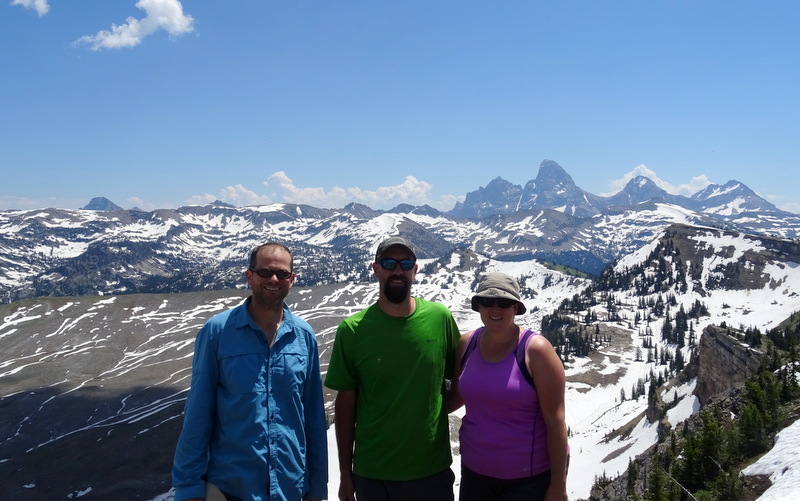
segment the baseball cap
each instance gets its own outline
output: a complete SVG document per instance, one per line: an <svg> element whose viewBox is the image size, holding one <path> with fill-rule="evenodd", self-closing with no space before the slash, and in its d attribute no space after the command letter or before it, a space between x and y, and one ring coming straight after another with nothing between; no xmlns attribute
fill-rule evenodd
<svg viewBox="0 0 800 501"><path fill-rule="evenodd" d="M411 254L414 259L416 259L416 255L412 245L410 242L403 238L398 236L394 236L384 240L378 245L375 257L375 261L378 261L381 257L388 249L392 247L399 246L405 248Z"/></svg>

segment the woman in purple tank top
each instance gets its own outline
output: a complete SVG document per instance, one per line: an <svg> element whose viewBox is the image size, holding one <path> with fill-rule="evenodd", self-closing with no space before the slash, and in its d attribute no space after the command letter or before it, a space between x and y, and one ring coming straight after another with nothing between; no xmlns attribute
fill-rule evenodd
<svg viewBox="0 0 800 501"><path fill-rule="evenodd" d="M522 303L517 281L508 274L493 272L482 276L472 300L472 309L480 313L483 326L462 336L456 352L451 411L464 404L466 408L460 431L460 442L462 469L459 501L528 501L532 500L563 501L567 499L566 486L568 451L564 398L565 388L565 373L560 359L547 339L517 325L514 316L525 313L527 307Z"/></svg>

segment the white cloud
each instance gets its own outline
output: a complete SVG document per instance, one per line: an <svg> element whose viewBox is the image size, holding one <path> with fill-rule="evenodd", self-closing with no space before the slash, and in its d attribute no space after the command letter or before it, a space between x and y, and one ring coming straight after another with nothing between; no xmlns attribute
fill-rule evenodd
<svg viewBox="0 0 800 501"><path fill-rule="evenodd" d="M412 176L407 176L401 184L391 186L379 187L374 190L365 190L355 187L348 188L334 187L328 190L321 187L298 187L283 170L271 175L263 184L267 193L261 194L245 188L241 184L224 188L216 195L207 194L192 196L186 203L193 205L203 205L218 200L238 206L257 205L264 205L272 203L284 203L305 204L320 208L340 208L352 202L361 203L375 209L389 209L403 202L415 206L428 205L443 211L451 210L457 201L463 200L464 196L442 195L438 201L431 200L430 195L432 187L429 183L419 180Z"/></svg>
<svg viewBox="0 0 800 501"><path fill-rule="evenodd" d="M671 194L678 195L690 196L703 189L713 183L704 175L694 177L687 183L675 186L659 178L657 174L646 166L642 164L636 167L621 178L611 181L608 186L608 192L599 195L604 196L611 196L622 190L630 180L638 176L643 176L648 178L654 182L658 187Z"/></svg>
<svg viewBox="0 0 800 501"><path fill-rule="evenodd" d="M401 203L407 203L413 205L432 204L429 195L432 189L431 185L412 176L406 176L404 182L397 185L382 187L372 190L363 190L359 188L348 188L334 187L328 191L323 188L298 188L285 172L281 171L272 175L264 184L273 200L285 202L306 204L318 207L341 207L351 202L362 203L370 207L386 209Z"/></svg>
<svg viewBox="0 0 800 501"><path fill-rule="evenodd" d="M205 205L218 200L237 206L260 205L268 204L273 202L267 196L261 195L238 184L234 186L229 186L221 190L218 195L207 194L191 196L186 202L189 205Z"/></svg>
<svg viewBox="0 0 800 501"><path fill-rule="evenodd" d="M773 204L780 209L785 211L794 213L796 214L800 214L800 203L796 202L787 202L785 196L773 194L769 194L764 197Z"/></svg>
<svg viewBox="0 0 800 501"><path fill-rule="evenodd" d="M800 203L792 202L788 203L785 203L778 206L780 209L785 211L790 212L797 214L800 214Z"/></svg>
<svg viewBox="0 0 800 501"><path fill-rule="evenodd" d="M10 5L19 5L25 8L35 10L40 17L48 13L50 9L50 7L47 0L13 0Z"/></svg>
<svg viewBox="0 0 800 501"><path fill-rule="evenodd" d="M182 5L179 0L139 0L135 5L147 14L144 19L127 18L125 24L118 26L113 24L110 31L101 31L93 36L84 36L74 43L79 44L89 44L92 50L132 47L141 43L144 38L162 29L167 31L170 35L177 36L192 32L194 20L191 16L184 14Z"/></svg>

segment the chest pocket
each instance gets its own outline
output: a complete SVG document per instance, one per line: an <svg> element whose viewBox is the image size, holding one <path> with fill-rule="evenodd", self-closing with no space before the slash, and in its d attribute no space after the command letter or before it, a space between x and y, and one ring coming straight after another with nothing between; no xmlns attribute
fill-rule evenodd
<svg viewBox="0 0 800 501"><path fill-rule="evenodd" d="M267 382L268 360L265 353L244 353L225 357L220 359L220 384L227 393L234 394L261 393L267 391Z"/></svg>
<svg viewBox="0 0 800 501"><path fill-rule="evenodd" d="M292 393L302 391L306 378L308 361L306 356L299 353L287 352L275 354L271 366L272 387L274 392L288 392Z"/></svg>
<svg viewBox="0 0 800 501"><path fill-rule="evenodd" d="M267 393L269 384L275 392L300 392L306 380L308 358L298 353L280 353L273 356L271 360L263 353L249 353L225 357L220 360L220 384L229 394Z"/></svg>

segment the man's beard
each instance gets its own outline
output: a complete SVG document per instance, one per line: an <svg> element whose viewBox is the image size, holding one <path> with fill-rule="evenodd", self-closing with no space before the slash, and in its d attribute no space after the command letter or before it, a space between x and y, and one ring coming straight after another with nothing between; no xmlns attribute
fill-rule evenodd
<svg viewBox="0 0 800 501"><path fill-rule="evenodd" d="M285 299L288 294L288 290L283 291L277 295L270 294L260 289L252 289L253 300L261 307L271 308L278 308L282 306Z"/></svg>
<svg viewBox="0 0 800 501"><path fill-rule="evenodd" d="M410 296L410 283L405 279L401 285L391 285L388 279L384 286L384 293L388 301L389 301L395 304L401 304Z"/></svg>

